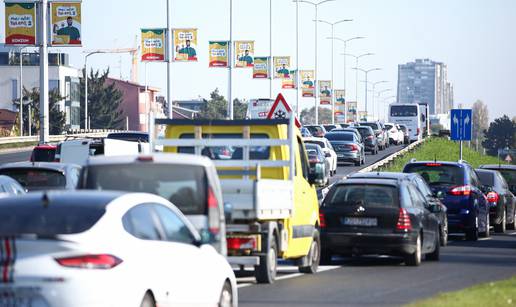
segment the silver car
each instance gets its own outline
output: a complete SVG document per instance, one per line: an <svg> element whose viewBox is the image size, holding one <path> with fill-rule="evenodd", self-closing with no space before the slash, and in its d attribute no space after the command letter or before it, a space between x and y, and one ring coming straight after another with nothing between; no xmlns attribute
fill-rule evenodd
<svg viewBox="0 0 516 307"><path fill-rule="evenodd" d="M10 177L17 181L23 187L28 191L51 190L72 190L76 188L81 168L79 165L66 163L42 162L18 162L14 163L8 163L0 166L0 175L5 175Z"/></svg>
<svg viewBox="0 0 516 307"><path fill-rule="evenodd" d="M16 195L25 194L26 192L24 188L15 180L8 176L2 175L0 175L0 198L1 196L10 195Z"/></svg>
<svg viewBox="0 0 516 307"><path fill-rule="evenodd" d="M337 154L337 158L339 162L343 162L354 163L357 167L365 163L365 151L363 146L359 143L359 139L357 137L353 132L337 131L333 131L326 134L325 137L329 140Z"/></svg>

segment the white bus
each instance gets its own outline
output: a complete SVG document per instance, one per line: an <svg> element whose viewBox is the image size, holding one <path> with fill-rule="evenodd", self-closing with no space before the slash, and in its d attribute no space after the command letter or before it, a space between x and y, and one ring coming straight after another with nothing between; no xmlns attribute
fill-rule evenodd
<svg viewBox="0 0 516 307"><path fill-rule="evenodd" d="M416 103L394 103L389 105L389 122L399 124L403 124L407 126L409 130L409 139L411 142L421 140L423 132L421 118L422 112L421 114L420 106Z"/></svg>

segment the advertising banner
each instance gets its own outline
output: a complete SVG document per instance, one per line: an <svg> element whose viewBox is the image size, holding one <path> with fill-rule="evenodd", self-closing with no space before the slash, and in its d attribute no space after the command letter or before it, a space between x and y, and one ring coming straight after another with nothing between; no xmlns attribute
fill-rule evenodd
<svg viewBox="0 0 516 307"><path fill-rule="evenodd" d="M5 45L36 45L36 30L35 21L36 11L34 3L11 3L5 2Z"/></svg>
<svg viewBox="0 0 516 307"><path fill-rule="evenodd" d="M315 95L315 86L314 82L315 76L315 72L312 70L302 70L300 71L301 83L302 93L302 97L314 97Z"/></svg>
<svg viewBox="0 0 516 307"><path fill-rule="evenodd" d="M197 60L196 47L197 49L197 29L191 28L186 29L174 29L173 32L174 40L174 44L173 55L174 61L181 62L196 62Z"/></svg>
<svg viewBox="0 0 516 307"><path fill-rule="evenodd" d="M358 120L361 121L367 121L367 112L365 111L359 111L358 114Z"/></svg>
<svg viewBox="0 0 516 307"><path fill-rule="evenodd" d="M81 38L82 34L81 23L81 2L50 2L50 20L52 32L51 37L51 45L56 46L82 46Z"/></svg>
<svg viewBox="0 0 516 307"><path fill-rule="evenodd" d="M254 41L235 41L234 54L235 52L235 68L254 68Z"/></svg>
<svg viewBox="0 0 516 307"><path fill-rule="evenodd" d="M297 88L296 83L296 72L295 70L291 70L289 73L289 77L287 78L283 78L282 81L282 89L295 89Z"/></svg>
<svg viewBox="0 0 516 307"><path fill-rule="evenodd" d="M166 37L166 29L141 29L141 61L166 61L166 51L165 47Z"/></svg>
<svg viewBox="0 0 516 307"><path fill-rule="evenodd" d="M228 49L229 45L227 41L209 41L209 67L218 67L227 68L229 63L228 54Z"/></svg>
<svg viewBox="0 0 516 307"><path fill-rule="evenodd" d="M335 105L341 105L345 104L345 90L339 90L335 89L334 91L335 97Z"/></svg>
<svg viewBox="0 0 516 307"><path fill-rule="evenodd" d="M254 59L253 74L253 78L256 79L265 79L269 78L269 57L255 57Z"/></svg>
<svg viewBox="0 0 516 307"><path fill-rule="evenodd" d="M290 74L290 57L288 56L280 56L278 57L274 57L274 78L278 79L288 79Z"/></svg>
<svg viewBox="0 0 516 307"><path fill-rule="evenodd" d="M328 105L332 103L332 90L331 81L327 80L320 80L319 83L319 88L320 104L323 105Z"/></svg>
<svg viewBox="0 0 516 307"><path fill-rule="evenodd" d="M348 122L352 122L357 121L358 117L357 119L358 112L357 114L357 102L355 101L349 101L347 104L347 118Z"/></svg>

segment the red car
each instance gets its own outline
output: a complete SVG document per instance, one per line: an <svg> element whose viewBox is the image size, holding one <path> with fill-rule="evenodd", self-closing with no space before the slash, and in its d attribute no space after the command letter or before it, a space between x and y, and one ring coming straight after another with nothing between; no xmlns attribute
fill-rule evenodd
<svg viewBox="0 0 516 307"><path fill-rule="evenodd" d="M57 147L56 145L46 144L40 144L36 146L35 146L32 152L30 159L31 162L58 162L55 158Z"/></svg>

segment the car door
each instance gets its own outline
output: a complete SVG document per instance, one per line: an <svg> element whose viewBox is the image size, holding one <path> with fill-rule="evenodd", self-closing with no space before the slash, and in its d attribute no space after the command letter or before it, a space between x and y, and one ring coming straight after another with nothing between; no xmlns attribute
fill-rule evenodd
<svg viewBox="0 0 516 307"><path fill-rule="evenodd" d="M420 224L423 229L423 252L430 252L434 249L436 240L438 226L438 222L437 217L426 208L426 203L424 198L420 191L416 187L413 183L407 185L412 201L412 205L414 212L418 217Z"/></svg>

